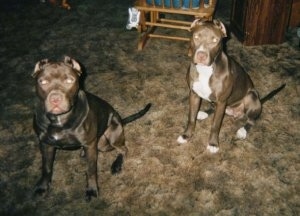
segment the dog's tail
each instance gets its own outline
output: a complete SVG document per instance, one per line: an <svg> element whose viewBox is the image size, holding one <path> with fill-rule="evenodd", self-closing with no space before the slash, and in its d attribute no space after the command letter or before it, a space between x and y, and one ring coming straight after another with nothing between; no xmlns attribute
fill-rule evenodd
<svg viewBox="0 0 300 216"><path fill-rule="evenodd" d="M273 97L279 92L286 86L286 84L282 84L279 88L275 89L266 95L261 99L261 103L263 104L267 101L271 99Z"/></svg>
<svg viewBox="0 0 300 216"><path fill-rule="evenodd" d="M141 117L147 113L147 112L150 108L152 104L150 103L148 103L143 110L140 111L127 117L123 119L122 120L122 124L126 125L127 124Z"/></svg>

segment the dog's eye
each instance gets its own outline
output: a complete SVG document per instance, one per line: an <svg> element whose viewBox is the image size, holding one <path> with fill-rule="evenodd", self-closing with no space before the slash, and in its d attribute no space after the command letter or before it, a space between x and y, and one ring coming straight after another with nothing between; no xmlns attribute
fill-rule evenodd
<svg viewBox="0 0 300 216"><path fill-rule="evenodd" d="M219 40L217 38L213 38L212 41L213 43L217 43Z"/></svg>
<svg viewBox="0 0 300 216"><path fill-rule="evenodd" d="M195 41L196 39L196 41L201 39L202 35L200 34L195 34L193 37Z"/></svg>
<svg viewBox="0 0 300 216"><path fill-rule="evenodd" d="M70 84L74 83L75 79L72 77L70 77L66 79L65 82L65 83Z"/></svg>
<svg viewBox="0 0 300 216"><path fill-rule="evenodd" d="M38 81L40 85L45 85L49 83L49 81L45 79L42 79L38 80Z"/></svg>

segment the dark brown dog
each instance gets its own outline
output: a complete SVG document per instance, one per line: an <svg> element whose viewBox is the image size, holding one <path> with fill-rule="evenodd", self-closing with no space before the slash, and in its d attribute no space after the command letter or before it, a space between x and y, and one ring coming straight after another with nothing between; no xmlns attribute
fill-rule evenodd
<svg viewBox="0 0 300 216"><path fill-rule="evenodd" d="M209 115L205 112L199 110L203 98L215 105L215 111L209 137L208 150L213 153L219 151L219 134L223 118L225 113L236 118L236 123L237 137L241 139L245 139L247 134L247 130L261 114L262 106L258 93L255 89L253 84L249 76L240 65L228 56L223 50L222 39L227 36L225 27L221 22L216 20L212 21L207 21L195 20L191 26L192 36L191 40L192 60L187 76L188 85L190 89L189 98L189 108L188 125L183 135L179 136L177 140L180 144L185 143L192 137L197 119L203 120ZM283 86L271 93L274 94L281 90Z"/></svg>
<svg viewBox="0 0 300 216"><path fill-rule="evenodd" d="M36 111L34 118L34 127L39 139L40 150L42 155L42 177L38 182L35 189L35 193L39 194L43 194L48 191L52 176L55 153L57 149L75 149L82 148L87 159L87 178L86 199L89 200L93 197L97 197L98 193L97 172L97 162L98 150L105 150L117 149L120 153L116 160L112 165L111 170L113 174L119 172L122 166L123 158L126 154L127 150L125 142L123 126L128 123L144 115L149 109L152 104L148 104L143 110L124 119L105 101L91 94L84 91L79 88L79 78L82 72L79 63L69 57L65 57L64 62L51 62L46 59L38 62L32 75L36 81L36 91L39 99L37 104Z"/></svg>

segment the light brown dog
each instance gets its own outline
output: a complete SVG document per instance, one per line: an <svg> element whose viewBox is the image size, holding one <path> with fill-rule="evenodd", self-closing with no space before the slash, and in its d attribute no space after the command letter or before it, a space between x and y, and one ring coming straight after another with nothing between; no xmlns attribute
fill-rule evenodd
<svg viewBox="0 0 300 216"><path fill-rule="evenodd" d="M223 118L225 113L233 117L236 121L237 138L246 139L247 131L259 116L262 109L262 102L249 76L240 65L226 54L223 50L223 46L222 39L227 36L225 26L219 20L209 21L195 20L191 26L192 35L191 42L192 59L187 76L187 80L190 91L189 96L189 111L187 128L183 134L177 138L177 142L181 144L186 143L192 136L195 129L196 120L202 120L208 117L207 112L199 111L202 99L204 99L214 104L215 108L207 149L213 153L219 151L219 134ZM285 86L283 85L275 90L262 100L267 99L275 94Z"/></svg>

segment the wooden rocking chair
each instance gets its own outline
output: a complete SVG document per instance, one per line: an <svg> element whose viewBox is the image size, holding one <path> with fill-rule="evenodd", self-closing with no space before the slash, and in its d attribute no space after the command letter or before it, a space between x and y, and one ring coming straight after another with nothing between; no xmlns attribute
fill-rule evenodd
<svg viewBox="0 0 300 216"><path fill-rule="evenodd" d="M204 18L212 21L216 5L217 0L207 0L205 5L204 0L136 0L135 8L140 11L140 18L137 30L140 34L140 38L138 44L138 50L142 50L146 43L149 38L158 38L178 40L189 41L190 39L189 37L164 35L162 34L155 34L155 29L158 27L186 30L188 31L192 22L195 18ZM174 16L171 18L163 18L162 14L163 15L167 14L172 14L192 16L193 20L189 21L183 19L184 16Z"/></svg>

